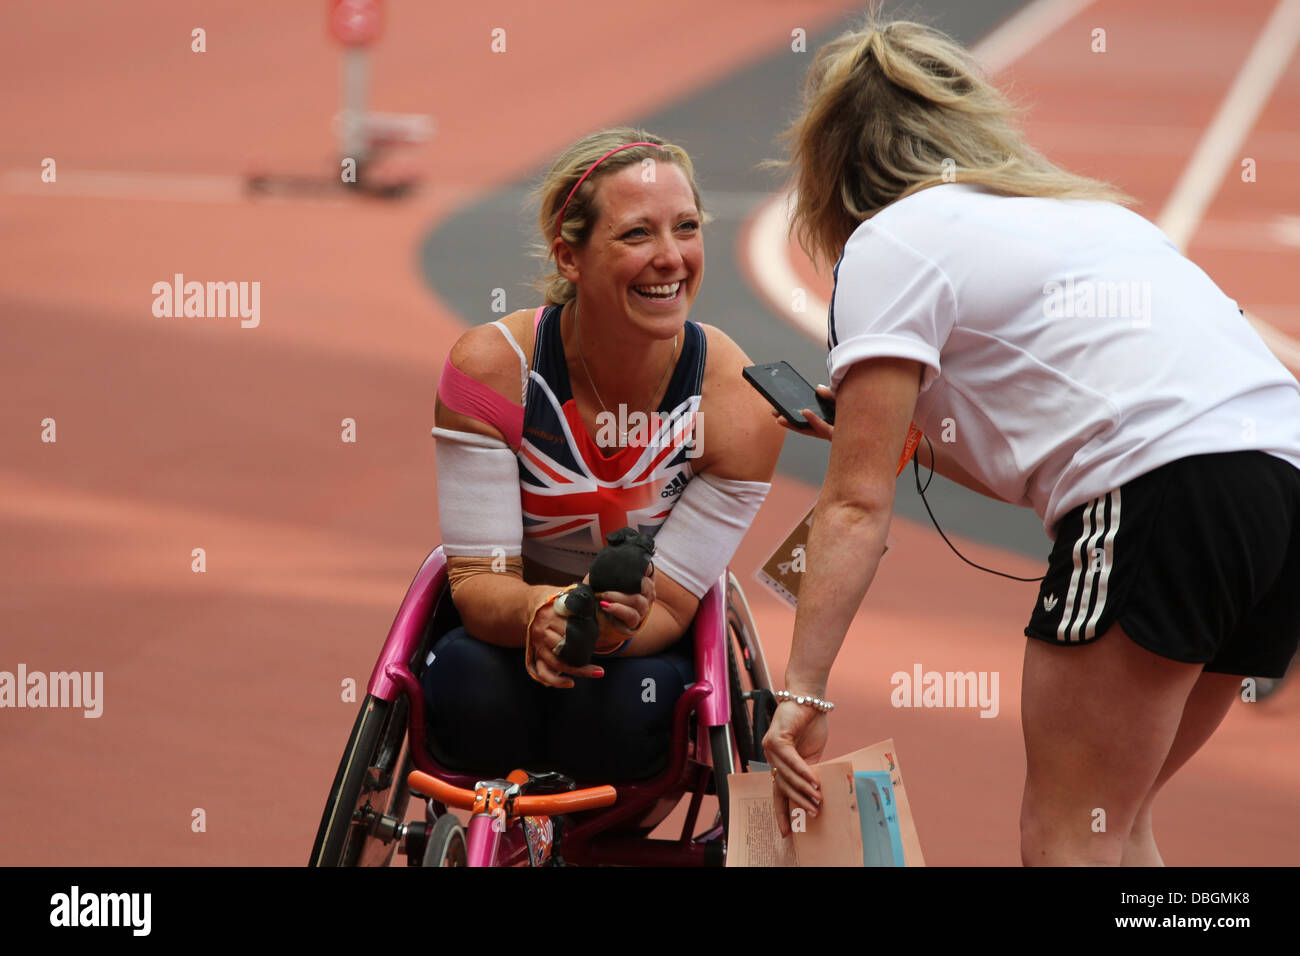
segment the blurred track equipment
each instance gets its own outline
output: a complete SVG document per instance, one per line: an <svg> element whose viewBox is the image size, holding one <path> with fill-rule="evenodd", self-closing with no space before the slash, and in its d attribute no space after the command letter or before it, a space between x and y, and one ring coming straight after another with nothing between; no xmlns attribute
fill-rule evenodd
<svg viewBox="0 0 1300 956"><path fill-rule="evenodd" d="M247 187L252 193L292 196L316 196L335 191L341 186L358 194L395 200L412 192L419 179L411 172L390 176L375 175L376 162L389 147L427 142L434 132L433 118L419 114L369 113L366 108L368 90L370 45L378 38L382 27L382 0L331 0L328 23L331 35L343 46L342 105L332 124L338 147L338 174L330 177L299 174L251 173L247 178Z"/></svg>

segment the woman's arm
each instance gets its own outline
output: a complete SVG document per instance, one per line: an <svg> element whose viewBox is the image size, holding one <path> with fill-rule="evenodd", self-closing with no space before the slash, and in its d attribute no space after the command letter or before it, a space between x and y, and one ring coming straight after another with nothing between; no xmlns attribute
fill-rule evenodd
<svg viewBox="0 0 1300 956"><path fill-rule="evenodd" d="M850 368L838 391L837 422L827 474L817 505L807 547L807 567L801 587L790 657L786 672L786 689L795 694L824 698L831 668L851 622L876 573L885 544L892 513L897 464L914 411L919 385L919 363L910 360L883 358L859 362ZM778 708L763 744L775 772L778 821L784 834L789 832L788 812L791 802L816 814L819 781L808 765L819 759L826 740L826 718L811 707L784 701Z"/></svg>
<svg viewBox="0 0 1300 956"><path fill-rule="evenodd" d="M564 637L565 622L546 601L558 590L553 585L526 585L520 570L522 523L515 456L499 427L451 410L439 398L435 409L439 454L439 510L445 549L454 552L448 556L449 572L478 570L453 585L453 601L467 629L478 639L505 647L532 647L533 674L544 683L560 687L573 687L572 676L600 676L598 664L575 669L560 662L551 649ZM523 384L519 359L497 330L481 326L464 334L453 347L448 360L458 370L514 404ZM529 313L517 313L509 318L517 338ZM451 542L450 528L464 541ZM491 571L481 570L486 562Z"/></svg>
<svg viewBox="0 0 1300 956"><path fill-rule="evenodd" d="M771 482L784 440L784 434L771 428L766 400L747 383L742 374L745 367L753 364L745 352L722 331L711 326L703 325L707 338L710 367L702 395L701 416L705 419L701 453L696 463L699 471L719 478L761 482Z"/></svg>
<svg viewBox="0 0 1300 956"><path fill-rule="evenodd" d="M656 570L649 586L641 591L651 606L644 626L628 639L627 643L617 654L621 657L642 657L657 654L674 644L684 635L694 618L699 601L691 592L675 581L665 572ZM626 627L635 626L641 616L632 606L630 614L628 604L620 596L611 594L610 599L616 603L610 610L612 615ZM618 640L619 634L612 630L602 634L602 640Z"/></svg>
<svg viewBox="0 0 1300 956"><path fill-rule="evenodd" d="M920 465L930 469L949 480L977 493L1004 502L1008 500L991 490L959 465L943 443L936 444L931 441L919 444L916 454ZM804 409L804 416L810 425L810 429L794 429L774 408L769 413L780 425L788 430L829 440L833 438L834 426L828 424L813 410ZM815 387L819 394L828 399L835 401L835 395L826 385L819 385Z"/></svg>
<svg viewBox="0 0 1300 956"><path fill-rule="evenodd" d="M467 629L481 640L502 646L523 647L529 618L535 605L555 591L554 587L526 585L520 576L508 573L480 573L463 581L456 589L454 602ZM520 394L522 382L518 357L497 330L482 326L465 332L453 346L449 355L449 362L466 375L512 401ZM499 442L502 456L510 452L503 433L491 424L450 410L439 397L435 407L435 424L439 428L482 436ZM501 500L493 506L506 511L519 509L517 478L509 489L501 488L497 492ZM520 540L503 540L499 544L501 557L520 554ZM480 561L473 557L449 556L449 569L459 569ZM440 517L443 524L450 524L456 518L443 512L443 499L439 496ZM440 445L445 452L448 447L440 437Z"/></svg>
<svg viewBox="0 0 1300 956"><path fill-rule="evenodd" d="M851 368L838 391L837 421L828 470L816 507L807 548L807 570L801 586L791 656L787 671L787 690L823 697L832 662L882 557L893 508L896 468L915 406L919 363L910 360L881 358L858 363Z"/></svg>

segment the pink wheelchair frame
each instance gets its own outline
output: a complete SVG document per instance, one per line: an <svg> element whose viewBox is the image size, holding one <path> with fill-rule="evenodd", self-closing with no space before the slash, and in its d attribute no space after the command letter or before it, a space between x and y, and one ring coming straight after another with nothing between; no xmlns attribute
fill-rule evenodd
<svg viewBox="0 0 1300 956"><path fill-rule="evenodd" d="M674 704L668 767L651 779L631 782L597 781L616 784L616 797L609 806L564 816L561 849L564 862L582 865L722 865L727 821L727 774L745 771L748 758L762 759L760 739L773 705L768 671L748 607L734 575L724 572L701 601L693 624L696 679ZM441 767L427 749L424 692L412 668L453 618L444 557L440 546L426 558L405 596L371 676L366 696L330 793L312 853L311 865L389 865L398 852L407 856L408 865L421 865L430 832L448 812L445 804L429 796L425 821L406 821L409 771L418 770L451 787L472 790L497 781ZM482 865L512 865L530 861L524 826L515 818L507 828L472 826L473 862ZM689 793L691 798L681 835L677 840L651 839L647 835ZM719 800L721 822L699 836L693 836L702 802L711 785ZM741 662L749 691L741 683Z"/></svg>

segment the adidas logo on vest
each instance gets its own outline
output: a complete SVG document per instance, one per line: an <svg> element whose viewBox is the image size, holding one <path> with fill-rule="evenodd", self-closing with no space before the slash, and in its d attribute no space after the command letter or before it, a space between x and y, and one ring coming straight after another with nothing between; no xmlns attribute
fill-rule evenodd
<svg viewBox="0 0 1300 956"><path fill-rule="evenodd" d="M665 498L674 496L680 494L684 489L687 483L683 475L679 472L661 493L661 497Z"/></svg>

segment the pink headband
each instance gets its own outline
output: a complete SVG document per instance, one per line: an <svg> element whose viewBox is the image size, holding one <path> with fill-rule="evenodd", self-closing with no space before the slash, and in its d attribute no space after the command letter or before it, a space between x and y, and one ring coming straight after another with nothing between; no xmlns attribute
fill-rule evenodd
<svg viewBox="0 0 1300 956"><path fill-rule="evenodd" d="M594 162L583 174L571 190L560 210L556 225L556 236L560 236L565 211L577 190L593 171L606 159L614 154L626 149L638 146L650 146L664 151L666 147L647 142L633 142L615 148L606 153Z"/></svg>

